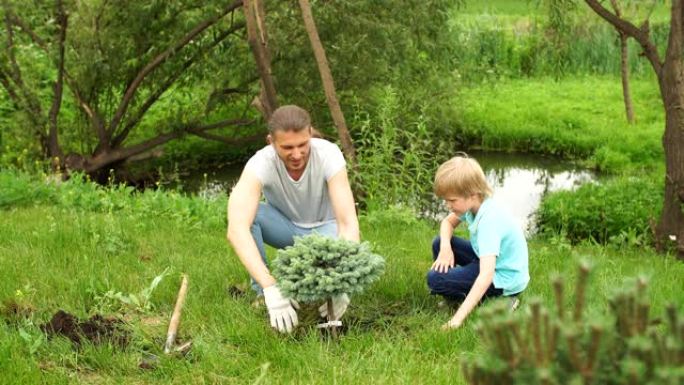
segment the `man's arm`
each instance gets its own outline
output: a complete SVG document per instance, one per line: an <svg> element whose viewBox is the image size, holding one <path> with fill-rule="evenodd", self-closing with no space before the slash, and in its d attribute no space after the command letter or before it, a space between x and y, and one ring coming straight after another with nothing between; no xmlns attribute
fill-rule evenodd
<svg viewBox="0 0 684 385"><path fill-rule="evenodd" d="M360 240L358 219L356 213L356 208L347 174L346 169L342 169L328 180L328 190L331 202L336 219L338 228L338 236L341 238L358 242Z"/></svg>
<svg viewBox="0 0 684 385"><path fill-rule="evenodd" d="M250 275L264 288L274 285L275 281L262 259L250 231L251 226L255 218L261 194L261 184L254 174L248 170L244 170L236 185L233 189L228 202L228 222L227 237L233 248Z"/></svg>
<svg viewBox="0 0 684 385"><path fill-rule="evenodd" d="M480 272L467 296L451 320L443 326L443 329L454 329L460 327L466 318L479 303L491 284L494 276L496 260L496 255L487 255L480 258Z"/></svg>

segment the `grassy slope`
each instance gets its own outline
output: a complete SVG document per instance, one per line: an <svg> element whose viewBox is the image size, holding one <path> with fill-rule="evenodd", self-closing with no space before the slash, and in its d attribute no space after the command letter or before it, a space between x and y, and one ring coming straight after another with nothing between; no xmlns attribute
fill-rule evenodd
<svg viewBox="0 0 684 385"><path fill-rule="evenodd" d="M662 147L660 140L664 126L664 115L656 84L650 80L635 79L631 82L637 124L629 125L624 117L624 107L619 80L609 77L587 76L555 81L551 79L534 79L512 80L469 87L462 90L456 108L458 112L458 121L467 137L476 138L484 148L507 149L565 155L570 157L589 158L597 152L594 161L601 168L604 155L609 154L619 158L626 166L651 165L662 161ZM621 166L611 164L606 167Z"/></svg>
<svg viewBox="0 0 684 385"><path fill-rule="evenodd" d="M450 317L446 311L437 309L435 299L428 297L423 277L430 263L427 250L435 230L426 225L381 212L362 218L363 234L388 261L387 272L370 291L355 298L346 318L352 329L336 344L323 341L316 330L306 326L294 337L278 336L268 328L265 311L250 307L250 297L234 299L226 294L227 285L246 281L247 276L224 239L224 227L169 219L163 214L140 218L125 210L109 212L77 210L64 205L4 209L0 229L0 271L7 272L0 284L0 302L18 298L38 309L30 320L39 325L60 308L83 317L98 306L93 294L111 290L135 294L149 285L154 276L171 266L173 272L164 279L151 298L158 307L146 313L127 312L135 333L134 342L125 353L106 347L89 347L76 351L60 338L43 343L34 354L29 354L29 344L22 338L15 323L0 322L0 383L32 384L37 383L254 383L260 378L261 383L420 383L450 384L462 383L456 358L482 347L470 321L462 330L443 334L438 327ZM555 271L562 271L571 280L575 258L586 256L598 265L588 303L593 312L606 308L606 294L626 277L641 273L653 278L651 296L656 315L667 301L673 300L684 306L678 284L684 276L684 265L644 250L611 250L592 246L569 248L562 244L535 242L531 243L531 274L533 279L526 297L539 296L549 303L553 295L546 278ZM174 304L179 272L189 273L191 285L181 327L181 338L192 338L195 343L190 360L162 359L157 370L143 371L136 367L144 349L157 352L163 341L166 320ZM18 324L36 339L41 333L25 322ZM221 204L216 205L215 216L224 216Z"/></svg>

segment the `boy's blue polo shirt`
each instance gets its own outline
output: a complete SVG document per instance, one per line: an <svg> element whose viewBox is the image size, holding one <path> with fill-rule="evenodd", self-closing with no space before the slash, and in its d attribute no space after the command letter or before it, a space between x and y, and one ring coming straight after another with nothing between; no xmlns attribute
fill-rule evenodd
<svg viewBox="0 0 684 385"><path fill-rule="evenodd" d="M522 230L514 218L493 199L488 198L483 201L475 217L469 210L460 219L468 224L468 229L470 233L470 241L475 253L479 257L483 255L497 255L493 283L495 288L503 289L503 295L510 295L518 293L525 289L529 281L528 256L527 244Z"/></svg>

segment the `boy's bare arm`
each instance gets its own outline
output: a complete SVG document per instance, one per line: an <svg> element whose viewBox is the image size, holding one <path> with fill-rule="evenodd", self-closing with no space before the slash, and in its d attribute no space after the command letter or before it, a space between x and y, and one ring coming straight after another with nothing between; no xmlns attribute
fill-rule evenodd
<svg viewBox="0 0 684 385"><path fill-rule="evenodd" d="M496 255L489 255L480 257L480 272L466 298L450 321L443 325L443 329L447 330L457 328L461 326L466 318L479 303L493 281L496 261Z"/></svg>
<svg viewBox="0 0 684 385"><path fill-rule="evenodd" d="M441 273L446 273L448 269L453 267L455 263L455 257L452 249L451 248L451 240L454 230L459 225L460 221L457 215L453 213L451 213L443 219L440 225L440 249L439 254L432 266L431 269Z"/></svg>
<svg viewBox="0 0 684 385"><path fill-rule="evenodd" d="M250 229L256 215L261 194L261 185L255 175L245 169L231 193L228 204L228 222L227 237L241 261L251 276L264 288L274 285L275 280L268 270L260 255L255 242L251 234Z"/></svg>

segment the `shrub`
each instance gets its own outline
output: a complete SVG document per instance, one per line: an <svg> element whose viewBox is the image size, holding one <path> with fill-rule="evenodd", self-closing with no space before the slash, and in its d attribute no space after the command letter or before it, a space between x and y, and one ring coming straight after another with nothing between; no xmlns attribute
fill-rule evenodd
<svg viewBox="0 0 684 385"><path fill-rule="evenodd" d="M604 244L620 239L631 234L641 239L643 243L652 243L651 223L657 219L662 208L663 186L651 177L619 177L602 183L586 184L573 191L559 191L548 194L542 201L536 217L536 227L543 235L563 235L573 243L585 240L592 240Z"/></svg>
<svg viewBox="0 0 684 385"><path fill-rule="evenodd" d="M441 163L453 155L453 143L449 138L449 134L429 118L428 114L421 111L414 116L409 116L405 111L411 108L411 103L399 95L395 88L388 86L378 91L378 105L373 113L359 112L354 120L358 122L356 139L358 167L351 171L352 184L365 193L361 198L362 205L370 211L394 205L404 205L418 212L424 212L432 197L431 189L434 172Z"/></svg>
<svg viewBox="0 0 684 385"><path fill-rule="evenodd" d="M226 200L224 196L213 198L206 198L187 196L174 191L156 190L149 189L142 192L135 191L132 187L121 184L114 184L105 187L89 182L87 178L81 175L75 175L68 181L54 183L43 177L31 176L27 174L10 170L0 170L0 210L18 206L49 205L65 209L76 209L110 214L120 212L130 216L145 218L155 217L169 219L191 226L201 226L211 228L225 227L226 221L224 210Z"/></svg>
<svg viewBox="0 0 684 385"><path fill-rule="evenodd" d="M368 285L379 277L384 270L384 258L371 252L369 243L359 243L342 239L335 239L316 234L312 234L307 236L295 238L294 245L278 251L277 257L273 265L273 273L279 283L279 287L286 296L302 302L310 302L328 299L341 294L351 294L360 292Z"/></svg>
<svg viewBox="0 0 684 385"><path fill-rule="evenodd" d="M587 264L581 264L574 299L574 305L570 309L564 305L563 282L560 276L553 281L556 301L555 309L548 309L536 300L530 302L530 311L523 314L510 315L503 303L489 308L478 327L487 347L486 352L479 357L462 360L465 377L470 384L681 384L684 379L684 316L672 305L668 306L663 328L650 315L650 305L646 296L646 280L640 279L625 285L625 289L610 298L611 314L603 317L585 317L584 301L590 269Z"/></svg>

